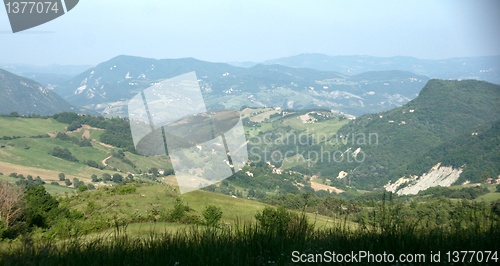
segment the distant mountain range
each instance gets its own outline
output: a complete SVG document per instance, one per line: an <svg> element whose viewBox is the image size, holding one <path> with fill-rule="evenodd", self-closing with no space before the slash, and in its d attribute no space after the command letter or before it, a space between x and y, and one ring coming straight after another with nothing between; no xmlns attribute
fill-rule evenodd
<svg viewBox="0 0 500 266"><path fill-rule="evenodd" d="M140 91L159 81L192 71L196 71L208 109L239 109L245 106L256 107L280 107L286 109L325 109L357 116L365 114L385 111L401 106L417 96L424 85L430 78L451 79L478 79L500 84L500 56L446 59L442 60L426 60L409 57L333 56L318 54L302 54L295 56L267 61L262 64L254 64L250 62L229 64L206 62L191 58L158 60L131 56L118 56L94 67L86 66L65 66L55 65L43 67L20 65L4 65L0 67L17 74L37 81L47 88L51 89L73 105L85 108L91 112L114 116L126 116L126 102Z"/></svg>
<svg viewBox="0 0 500 266"><path fill-rule="evenodd" d="M500 176L500 137L500 86L485 82L473 80L456 81L430 80L422 90L418 97L402 106L386 112L361 116L339 130L337 134L344 137L338 150L359 157L357 161L340 160L336 163L320 163L314 166L314 171L324 176L330 176L335 179L342 172L346 173L350 184L359 188L371 189L383 186L390 181L394 182L404 176L409 177L420 176L434 168L439 163L443 166L451 167L459 177L458 182L478 182L486 178ZM439 178L445 178L453 173L450 171L441 171Z"/></svg>
<svg viewBox="0 0 500 266"><path fill-rule="evenodd" d="M9 114L13 112L16 112L21 115L28 115L32 114L45 115L52 115L64 111L72 111L79 110L72 106L58 95L35 81L19 76L4 70L0 69L0 114Z"/></svg>
<svg viewBox="0 0 500 266"><path fill-rule="evenodd" d="M402 105L415 97L429 78L404 71L389 71L371 72L350 76L331 71L293 68L279 65L257 65L250 68L236 67L228 64L206 62L190 58L180 59L166 59L160 60L128 56L118 56L86 71L53 90L71 103L112 115L124 115L124 105L132 97L155 82L193 71L197 74L208 108L224 108L239 109L244 106L261 107L281 107L287 109L309 109L320 108L357 115L386 110Z"/></svg>
<svg viewBox="0 0 500 266"><path fill-rule="evenodd" d="M50 89L51 89L61 84L75 76L92 67L91 65L60 65L40 66L36 66L20 64L0 64L0 68L10 72L27 78L32 79Z"/></svg>
<svg viewBox="0 0 500 266"><path fill-rule="evenodd" d="M332 56L321 54L302 54L298 55L266 61L264 64L278 64L290 67L315 69L323 71L335 71L347 75L353 75L365 72L395 70L406 71L432 78L447 79L473 79L482 80L497 84L500 84L500 56L471 57L461 58L454 58L438 60L429 60L403 56L387 57L359 56Z"/></svg>

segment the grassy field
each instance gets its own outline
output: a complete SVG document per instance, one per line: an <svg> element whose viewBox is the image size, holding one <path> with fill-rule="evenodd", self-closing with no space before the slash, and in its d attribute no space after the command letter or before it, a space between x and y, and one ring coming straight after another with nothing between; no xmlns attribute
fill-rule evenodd
<svg viewBox="0 0 500 266"><path fill-rule="evenodd" d="M38 118L20 118L4 117L0 117L0 137L5 136L35 136L43 134L58 132L62 132L66 130L67 124L60 123L55 120L51 118L46 119Z"/></svg>
<svg viewBox="0 0 500 266"><path fill-rule="evenodd" d="M85 177L89 178L92 173L100 174L102 171L87 166L82 163L72 162L55 157L49 154L56 146L63 148L68 148L75 157L81 161L92 160L98 162L110 155L105 152L97 148L87 147L81 147L63 140L52 138L35 139L27 138L22 138L9 141L11 145L7 145L0 153L0 161L14 164L31 168L36 168L50 170L69 174L81 177ZM20 169L18 173L30 174Z"/></svg>
<svg viewBox="0 0 500 266"><path fill-rule="evenodd" d="M104 173L114 174L116 169L124 175L128 172L136 173L147 172L149 168L167 169L172 168L167 157L144 157L127 152L125 156L136 166L135 168L119 159L111 157L107 162L109 169L101 170L87 166L84 161L91 160L101 164L104 159L109 157L116 148L103 144L98 141L104 130L83 125L80 129L66 133L71 137L78 139L83 137L92 139L92 147L82 147L70 141L53 138L29 138L33 136L52 134L59 132L65 132L67 125L51 119L31 118L18 118L0 117L0 136L20 136L21 138L6 140L0 140L0 171L7 175L13 172L25 175L39 176L48 183L52 181L59 181L57 177L58 173L66 173L71 181L74 176L87 183L93 173L100 177ZM49 155L55 147L67 148L80 162L72 162ZM54 188L49 191L58 191L62 188Z"/></svg>
<svg viewBox="0 0 500 266"><path fill-rule="evenodd" d="M96 207L93 211L94 215L127 217L132 215L146 217L152 210L165 211L172 210L178 197L181 201L193 209L195 215L201 215L206 206L213 205L220 207L223 213L221 221L224 223L233 224L240 222L255 222L255 215L267 205L256 201L239 198L234 198L226 195L200 190L180 195L174 191L172 187L165 185L146 185L137 187L136 192L124 195L102 191L91 191L76 195L68 199L67 205L85 213L88 210L89 202ZM330 227L339 222L330 217L312 214L307 214L310 221L315 223L318 228L325 228ZM166 226L170 226L169 222ZM174 227L178 225L172 224Z"/></svg>
<svg viewBox="0 0 500 266"><path fill-rule="evenodd" d="M488 213L478 216L476 221L464 221L460 226L434 224L429 229L423 224L417 225L405 220L395 223L393 219L405 218L393 216L398 209L384 205L382 209L376 208L372 210L374 217L381 217L365 227L347 228L340 223L328 228L319 228L312 226L302 215L283 223L275 222L270 226L260 223L246 224L240 222L231 227L188 226L176 223L156 223L130 224L125 228L110 229L100 233L77 237L62 241L48 239L35 241L30 237L9 245L5 243L0 251L0 263L7 265L292 265L298 260L294 254L307 254L303 262L308 262L312 265L331 265L333 261L319 260L311 261L307 255L323 254L327 251L339 254L358 254L362 252L373 254L371 260L367 258L362 259L360 254L356 260L361 265L498 265L498 258L500 227L498 221ZM451 250L479 250L485 254L489 252L488 259L483 256L479 258L470 256L462 263L452 262L445 254ZM412 263L399 263L400 254L414 254L418 256L403 256L411 259ZM431 263L430 254L441 253L441 263ZM383 253L390 263L380 263ZM475 207L468 214L477 213L482 209Z"/></svg>
<svg viewBox="0 0 500 266"><path fill-rule="evenodd" d="M498 192L491 192L493 193L488 193L484 195L482 195L475 199L477 201L493 202L498 201L500 200L500 193Z"/></svg>

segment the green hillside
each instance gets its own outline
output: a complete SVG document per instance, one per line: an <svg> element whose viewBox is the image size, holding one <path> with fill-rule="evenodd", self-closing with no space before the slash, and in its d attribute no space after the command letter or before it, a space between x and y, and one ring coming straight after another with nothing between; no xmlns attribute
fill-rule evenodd
<svg viewBox="0 0 500 266"><path fill-rule="evenodd" d="M349 172L351 184L360 188L368 188L381 187L390 180L395 180L403 176L418 175L427 171L434 165L441 162L445 165L456 167L465 167L462 180L466 178L472 182L484 181L484 176L495 177L500 174L498 155L500 153L498 121L500 114L500 86L475 80L455 81L431 80L422 90L418 97L403 106L384 113L362 116L339 130L338 134L347 142L338 149L342 151L361 149L362 160L350 162L344 161L331 165L319 164L312 170L322 174L334 177L341 171ZM359 138L375 133L378 137L375 143L358 143Z"/></svg>
<svg viewBox="0 0 500 266"><path fill-rule="evenodd" d="M147 157L136 154L133 145L127 120L77 115L72 113L62 113L50 118L0 117L0 147L0 171L7 175L13 172L26 175L39 176L48 183L55 181L64 186L66 184L57 177L60 172L67 174L72 178L76 177L87 184L102 185L99 180L105 174L113 175L117 173L125 177L130 174L135 177L172 183L172 178L166 178L160 174L150 174L151 171L165 170L165 175L172 174L172 169L168 157L162 156ZM237 173L221 186L213 186L206 189L229 195L260 198L278 193L305 191L314 192L310 182L303 173L286 171L283 167L283 173L277 173L274 168L279 168L286 157L292 157L297 153L296 146L303 142L307 144L300 147L298 153L316 149L329 137L349 121L345 118L327 111L284 111L271 108L247 108L241 111L249 146L249 158L253 163ZM300 160L299 165L308 164L308 160ZM93 174L97 176L98 181L92 181ZM283 156L275 156L277 152ZM251 178L247 172L255 176ZM282 174L288 174L285 179Z"/></svg>
<svg viewBox="0 0 500 266"><path fill-rule="evenodd" d="M91 182L92 175L96 175L100 180L105 173L111 175L118 174L125 177L129 174L138 175L148 172L151 168L162 169L172 169L167 157L152 157L148 158L140 156L126 150L128 144L123 144L124 139L119 130L129 130L128 125L125 121L118 119L107 119L92 117L82 117L69 119L77 123L73 124L65 123L66 114L60 114L52 118L0 117L0 172L8 176L11 172L25 175L39 176L48 184L54 181L62 185L66 184L57 178L59 173L65 173L71 180L76 177L88 184L92 182L98 186L100 181ZM82 122L88 122L98 127L78 124L78 119ZM75 126L79 127L72 131L66 131L70 127ZM67 151L67 154L59 154L55 151Z"/></svg>

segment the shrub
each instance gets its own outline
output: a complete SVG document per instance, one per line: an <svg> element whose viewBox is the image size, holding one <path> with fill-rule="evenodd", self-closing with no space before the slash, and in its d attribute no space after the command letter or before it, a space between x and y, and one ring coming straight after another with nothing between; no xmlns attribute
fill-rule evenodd
<svg viewBox="0 0 500 266"><path fill-rule="evenodd" d="M88 188L86 185L82 184L81 183L78 187L78 192L83 192L89 189Z"/></svg>
<svg viewBox="0 0 500 266"><path fill-rule="evenodd" d="M205 220L205 225L210 226L214 226L218 225L219 222L222 217L222 211L220 207L217 207L213 205L208 205L203 212L203 216Z"/></svg>
<svg viewBox="0 0 500 266"><path fill-rule="evenodd" d="M124 179L123 176L117 173L115 173L114 175L113 173L112 181L115 183L119 183L123 182Z"/></svg>
<svg viewBox="0 0 500 266"><path fill-rule="evenodd" d="M72 131L76 130L81 127L82 127L82 124L78 121L74 121L67 127L67 131Z"/></svg>
<svg viewBox="0 0 500 266"><path fill-rule="evenodd" d="M268 234L275 234L282 235L285 231L291 219L290 213L282 206L275 209L270 207L265 207L262 213L258 213L255 217L258 222L260 227Z"/></svg>
<svg viewBox="0 0 500 266"><path fill-rule="evenodd" d="M74 162L78 162L78 159L72 155L70 151L66 148L61 148L56 146L51 153L51 155L62 159Z"/></svg>
<svg viewBox="0 0 500 266"><path fill-rule="evenodd" d="M122 185L124 186L119 186L117 187L117 191L119 195L131 194L136 192L137 189L136 188L134 185Z"/></svg>
<svg viewBox="0 0 500 266"><path fill-rule="evenodd" d="M103 173L102 176L102 180L105 181L110 181L111 179L111 175L107 173Z"/></svg>
<svg viewBox="0 0 500 266"><path fill-rule="evenodd" d="M91 181L94 182L99 182L100 181L97 176L98 175L92 174L91 177Z"/></svg>
<svg viewBox="0 0 500 266"><path fill-rule="evenodd" d="M105 168L104 167L96 162L92 160L88 160L84 162L86 163L85 164L89 166L94 168L101 169L101 170ZM96 182L98 181L94 181L92 182Z"/></svg>

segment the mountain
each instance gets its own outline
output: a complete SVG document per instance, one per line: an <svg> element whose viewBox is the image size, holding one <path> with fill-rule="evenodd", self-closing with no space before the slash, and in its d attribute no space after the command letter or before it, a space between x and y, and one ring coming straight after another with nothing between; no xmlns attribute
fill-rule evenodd
<svg viewBox="0 0 500 266"><path fill-rule="evenodd" d="M266 61L264 64L278 64L291 67L304 68L310 68L325 71L334 71L348 75L353 75L371 71L400 70L440 79L476 79L491 82L496 84L500 84L500 56L471 57L463 58L456 58L437 60L427 60L401 56L389 57L357 56L332 56L321 54L301 54L299 55Z"/></svg>
<svg viewBox="0 0 500 266"><path fill-rule="evenodd" d="M353 77L330 71L323 71L301 68L294 68L278 65L256 65L250 68L244 68L222 63L210 63L191 58L177 59L164 59L160 60L128 56L118 56L84 72L58 87L54 91L73 104L97 110L105 114L125 115L124 104L132 97L155 82L189 72L195 71L199 80L203 96L209 108L224 108L239 109L244 106L259 107L269 106L290 109L307 109L320 108L357 115L386 110L399 106L414 98L428 78L407 72L397 71L387 71L367 73Z"/></svg>
<svg viewBox="0 0 500 266"><path fill-rule="evenodd" d="M394 182L404 176L415 180L427 173L437 178L444 178L453 174L457 177L451 182L478 182L487 177L495 177L500 175L500 123L500 86L485 82L473 80L456 81L430 80L422 90L418 97L402 106L386 112L361 116L339 130L336 135L339 146L335 147L341 155L335 163L324 161L315 165L314 171L324 176L343 178L355 187L370 189L384 186L390 181ZM439 172L443 173L439 177L435 174Z"/></svg>
<svg viewBox="0 0 500 266"><path fill-rule="evenodd" d="M73 107L58 95L34 81L14 74L4 70L0 69L0 113L5 114L10 114L12 111L22 115L36 114L43 115L50 115L64 111L74 111Z"/></svg>
<svg viewBox="0 0 500 266"><path fill-rule="evenodd" d="M50 89L51 89L69 80L73 77L92 67L93 66L87 65L60 65L38 66L18 64L0 64L0 69L3 69L15 74L34 80L39 83Z"/></svg>

